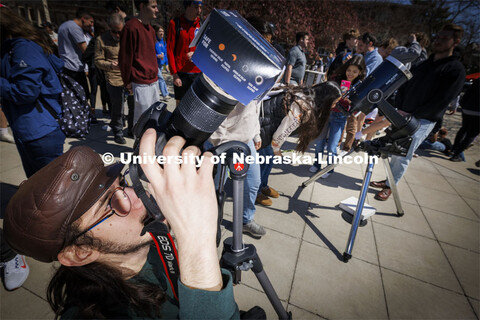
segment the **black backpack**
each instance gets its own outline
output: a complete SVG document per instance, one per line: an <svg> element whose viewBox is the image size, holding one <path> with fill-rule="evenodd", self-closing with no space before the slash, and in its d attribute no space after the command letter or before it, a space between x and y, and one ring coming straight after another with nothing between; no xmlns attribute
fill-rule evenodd
<svg viewBox="0 0 480 320"><path fill-rule="evenodd" d="M90 108L87 102L85 92L82 86L72 78L62 73L57 73L58 78L62 86L62 92L58 101L61 107L62 113L59 117L51 106L46 101L41 95L39 99L42 103L44 107L57 121L61 129L67 137L76 138L85 138L89 132L90 126Z"/></svg>
<svg viewBox="0 0 480 320"><path fill-rule="evenodd" d="M76 138L85 138L89 132L90 126L90 113L84 89L79 83L69 76L59 71L51 60L58 57L49 54L48 59L52 67L56 73L62 87L62 92L58 101L61 107L61 114L59 118L55 111L40 94L39 100L47 111L56 119L61 129L67 137Z"/></svg>

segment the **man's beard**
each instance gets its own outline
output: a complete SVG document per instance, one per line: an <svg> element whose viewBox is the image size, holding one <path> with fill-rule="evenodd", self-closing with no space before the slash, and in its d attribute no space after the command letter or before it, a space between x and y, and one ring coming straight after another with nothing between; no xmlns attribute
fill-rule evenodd
<svg viewBox="0 0 480 320"><path fill-rule="evenodd" d="M150 237L149 239L137 244L128 245L126 244L120 244L109 241L97 239L99 241L95 243L95 249L102 253L107 254L115 254L124 255L133 253L137 252L142 249L151 245L153 241Z"/></svg>

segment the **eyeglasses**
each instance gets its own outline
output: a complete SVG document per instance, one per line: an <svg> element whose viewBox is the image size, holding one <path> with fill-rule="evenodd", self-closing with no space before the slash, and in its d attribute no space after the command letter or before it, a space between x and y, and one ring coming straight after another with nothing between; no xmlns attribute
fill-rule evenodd
<svg viewBox="0 0 480 320"><path fill-rule="evenodd" d="M125 190L126 185L122 187L115 188L107 205L107 209L105 214L97 221L90 227L76 236L75 240L82 236L115 214L120 217L125 217L130 213L131 207L131 202Z"/></svg>
<svg viewBox="0 0 480 320"><path fill-rule="evenodd" d="M119 35L120 33L121 35L121 31L110 30L111 33Z"/></svg>

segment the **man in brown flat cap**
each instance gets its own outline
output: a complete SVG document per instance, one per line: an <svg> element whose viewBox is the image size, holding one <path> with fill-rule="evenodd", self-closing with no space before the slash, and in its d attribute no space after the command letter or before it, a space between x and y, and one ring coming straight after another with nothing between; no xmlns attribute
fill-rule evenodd
<svg viewBox="0 0 480 320"><path fill-rule="evenodd" d="M4 228L7 241L18 252L44 262L59 261L61 265L56 271L48 287L47 298L56 315L68 318L212 318L227 319L240 317L234 300L231 277L227 271L220 269L216 251L217 207L212 172L211 153L205 153L205 160L199 170L191 163L166 163L162 169L157 163L141 165L151 184L150 190L175 234L179 269L178 291L163 268L163 261L152 244L152 236L148 233L141 235L147 213L143 204L132 189L124 186L120 174L124 165L116 164L105 167L99 155L87 147L78 147L70 150L39 171L21 185L7 207ZM148 130L142 138L139 155L155 156L155 130ZM178 155L186 141L180 137L173 137L167 144L163 153L166 157ZM181 152L184 158L200 154L198 147L189 146Z"/></svg>

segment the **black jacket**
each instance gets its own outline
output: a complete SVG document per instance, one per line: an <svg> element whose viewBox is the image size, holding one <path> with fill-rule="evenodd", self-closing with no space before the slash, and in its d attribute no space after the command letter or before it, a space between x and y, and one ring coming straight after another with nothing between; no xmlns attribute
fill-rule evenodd
<svg viewBox="0 0 480 320"><path fill-rule="evenodd" d="M428 59L412 70L413 78L402 86L399 90L395 101L396 107L406 112L412 113L418 119L424 119L435 122L441 120L450 102L460 93L465 81L465 71L463 66L458 59L452 56L435 61L433 59L435 55L431 55Z"/></svg>
<svg viewBox="0 0 480 320"><path fill-rule="evenodd" d="M480 112L480 78L477 78L473 83L467 90L461 99L460 102L462 109Z"/></svg>
<svg viewBox="0 0 480 320"><path fill-rule="evenodd" d="M261 149L271 144L273 135L281 123L283 119L286 115L283 105L283 99L286 93L282 93L271 97L273 98L263 101L263 109L260 114L260 135L262 140L262 144Z"/></svg>

